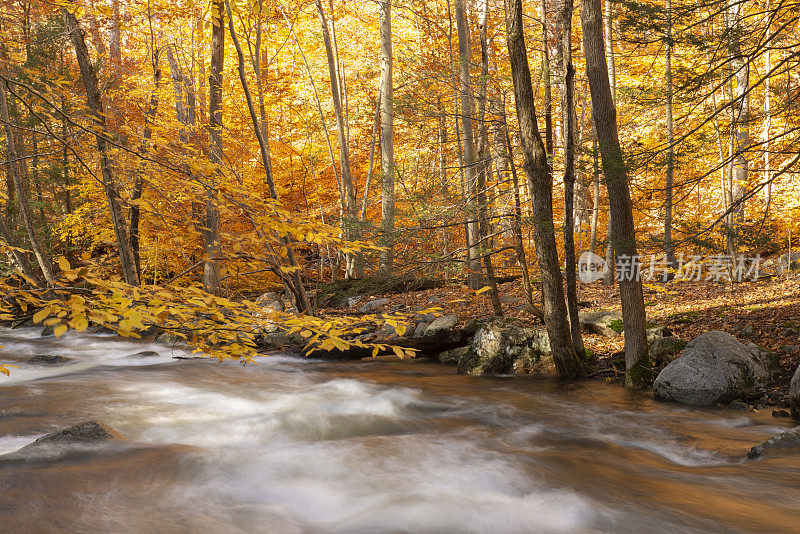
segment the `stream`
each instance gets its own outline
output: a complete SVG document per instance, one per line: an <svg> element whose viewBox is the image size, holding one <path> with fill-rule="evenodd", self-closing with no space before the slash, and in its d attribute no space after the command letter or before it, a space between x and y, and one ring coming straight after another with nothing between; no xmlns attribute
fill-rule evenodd
<svg viewBox="0 0 800 534"><path fill-rule="evenodd" d="M472 377L456 375L454 368L422 361L325 362L285 356L264 357L255 365L177 358L187 353L139 340L69 333L58 339L40 337L40 329L0 330L0 363L14 363L10 377L0 376L0 455L11 453L46 434L92 418L106 423L128 440L69 452L45 449L22 460L0 459L0 532L273 533L367 533L732 532L800 532L800 462L790 454L748 462L744 457L752 445L788 427L789 421L772 418L767 409L757 413L693 409L655 402L648 393L630 392L617 385L589 382L563 384L529 377ZM65 365L33 365L24 362L36 354L62 354L76 359ZM147 350L159 351L158 356L132 358L130 354Z"/></svg>

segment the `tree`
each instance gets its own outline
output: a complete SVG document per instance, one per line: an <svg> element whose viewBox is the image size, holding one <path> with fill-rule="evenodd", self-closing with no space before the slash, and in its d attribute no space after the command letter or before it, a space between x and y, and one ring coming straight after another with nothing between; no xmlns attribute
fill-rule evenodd
<svg viewBox="0 0 800 534"><path fill-rule="evenodd" d="M214 0L212 7L212 31L209 88L209 116L210 148L209 155L211 163L217 166L222 165L223 153L221 131L223 126L222 101L223 68L224 62L225 9L224 0ZM204 264L204 284L207 292L217 294L219 290L220 269L219 264L221 254L220 235L220 216L217 207L215 176L209 175L206 187L206 212L203 233L207 258Z"/></svg>
<svg viewBox="0 0 800 534"><path fill-rule="evenodd" d="M464 193L466 204L466 220L468 285L473 289L481 288L480 273L480 252L478 248L480 240L480 228L478 220L477 191L477 179L474 116L475 104L470 72L471 58L471 49L469 27L467 21L467 15L463 0L455 0L454 5L458 36L459 62L459 80L461 107L463 157L461 162L464 174Z"/></svg>
<svg viewBox="0 0 800 534"><path fill-rule="evenodd" d="M632 267L638 260L637 247L628 177L619 140L616 110L609 81L603 37L603 20L600 0L582 0L582 22L584 47L586 58L586 71L592 99L593 118L599 142L603 171L609 196L613 245L618 257L626 259ZM646 326L645 313L641 281L634 267L630 272L618 272L625 336L626 386L636 388L646 387L652 378L645 332Z"/></svg>
<svg viewBox="0 0 800 534"><path fill-rule="evenodd" d="M572 342L576 354L583 356L585 351L581 334L578 307L576 262L574 236L575 220L574 205L576 178L576 165L577 153L575 143L577 134L575 125L577 113L575 107L575 70L572 60L572 22L573 4L572 0L563 0L559 7L557 21L557 54L561 67L560 71L563 76L561 83L562 118L564 147L564 229L564 240L566 272L567 303Z"/></svg>
<svg viewBox="0 0 800 534"><path fill-rule="evenodd" d="M337 125L337 132L339 143L339 158L342 183L340 188L344 214L342 218L342 225L345 239L350 240L354 239L357 234L354 225L357 221L357 209L355 193L351 171L350 158L345 120L342 105L342 88L330 33L324 10L320 0L315 0L315 4L322 31L322 35L327 57L333 104ZM346 256L346 277L351 278L356 277L356 255L349 252Z"/></svg>
<svg viewBox="0 0 800 534"><path fill-rule="evenodd" d="M74 14L65 7L61 8L67 29L72 39L84 86L88 104L96 129L95 137L100 160L102 180L108 203L120 258L124 280L130 285L139 285L139 278L136 268L135 258L130 244L127 224L122 210L121 187L113 173L108 153L107 145L108 133L103 102L96 73L87 48L85 38L85 33L80 27Z"/></svg>
<svg viewBox="0 0 800 534"><path fill-rule="evenodd" d="M559 376L563 378L583 377L584 371L572 345L564 297L561 274L556 245L552 206L552 177L549 171L545 149L537 125L533 92L524 39L521 0L505 0L505 10L507 43L515 95L517 114L524 158L524 168L532 196L531 214L533 219L533 231L541 273L544 304L543 310L548 336Z"/></svg>
<svg viewBox="0 0 800 534"><path fill-rule="evenodd" d="M391 0L381 0L380 5L381 81L380 86L381 112L381 142L382 218L383 246L387 249L381 252L380 269L385 273L391 272L394 235L395 215L395 199L394 176L395 172L394 155L394 122L393 99L393 83L392 70L393 66L392 45Z"/></svg>
<svg viewBox="0 0 800 534"><path fill-rule="evenodd" d="M665 0L665 75L666 97L665 109L667 132L667 160L665 189L664 242L666 261L670 267L674 267L676 263L672 236L673 214L673 197L675 154L674 146L675 142L674 133L672 69L671 65L673 44L672 39L672 5L671 0Z"/></svg>

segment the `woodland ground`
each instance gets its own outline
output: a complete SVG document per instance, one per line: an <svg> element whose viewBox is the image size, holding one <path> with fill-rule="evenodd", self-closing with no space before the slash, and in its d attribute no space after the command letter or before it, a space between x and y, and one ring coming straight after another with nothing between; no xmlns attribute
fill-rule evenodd
<svg viewBox="0 0 800 534"><path fill-rule="evenodd" d="M703 281L676 281L665 284L645 284L644 293L648 322L653 325L667 325L674 335L689 341L706 330L725 330L745 342L751 341L762 348L777 353L780 359L780 370L773 385L765 393L776 404L787 395L789 382L800 360L800 278L772 277L738 283ZM436 306L441 307L444 314L458 316L462 323L474 318L489 317L493 314L488 292L478 295L463 285L453 284L442 288L413 292L372 296L388 298L390 302L383 309L408 313ZM624 368L620 357L623 350L623 337L610 338L584 332L584 343L597 359L598 372L593 375L603 380L622 381ZM593 284L579 284L580 307L584 309L620 310L617 285L607 286L597 282ZM525 311L519 280L498 285L505 315L532 325L541 325L538 319ZM536 293L534 298L540 301L540 294ZM336 314L337 310L322 310Z"/></svg>

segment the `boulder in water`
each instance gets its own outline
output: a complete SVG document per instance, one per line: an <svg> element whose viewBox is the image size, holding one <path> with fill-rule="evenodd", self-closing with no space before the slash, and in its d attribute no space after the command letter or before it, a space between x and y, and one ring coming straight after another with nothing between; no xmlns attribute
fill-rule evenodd
<svg viewBox="0 0 800 534"><path fill-rule="evenodd" d="M555 373L555 368L550 351L549 340L545 330L517 326L501 320L485 323L475 334L468 351L458 359L458 372L462 374L478 375L483 374L537 374L550 375Z"/></svg>
<svg viewBox="0 0 800 534"><path fill-rule="evenodd" d="M752 447L747 456L751 460L762 456L766 453L773 451L782 450L800 449L800 427L795 427L774 436Z"/></svg>
<svg viewBox="0 0 800 534"><path fill-rule="evenodd" d="M623 330L623 320L622 315L618 312L614 311L598 310L600 311L584 312L580 313L579 320L581 326L585 331L602 335L606 337L616 337L620 336Z"/></svg>
<svg viewBox="0 0 800 534"><path fill-rule="evenodd" d="M161 355L157 352L155 351L151 351L147 350L149 351L141 351L136 353L130 354L125 357L130 358L141 358L154 357L158 357Z"/></svg>
<svg viewBox="0 0 800 534"><path fill-rule="evenodd" d="M125 439L121 434L106 424L95 420L88 420L59 431L48 434L36 440L33 444L40 443L90 442Z"/></svg>
<svg viewBox="0 0 800 534"><path fill-rule="evenodd" d="M659 374L654 382L653 391L656 399L673 401L685 404L699 406L710 406L744 397L770 382L776 363L774 355L763 351L751 343L745 345L729 334L719 331L710 331L702 334L687 344L680 357L666 366Z"/></svg>
<svg viewBox="0 0 800 534"><path fill-rule="evenodd" d="M27 360L27 363L35 364L40 365L59 365L67 363L74 360L74 358L64 356L60 355L42 354L43 355L37 355L32 357Z"/></svg>

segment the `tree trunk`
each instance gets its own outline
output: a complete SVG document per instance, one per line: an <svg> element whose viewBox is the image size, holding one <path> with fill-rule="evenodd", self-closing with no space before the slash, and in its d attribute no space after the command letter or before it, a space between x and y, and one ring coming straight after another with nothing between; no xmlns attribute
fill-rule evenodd
<svg viewBox="0 0 800 534"><path fill-rule="evenodd" d="M673 209L674 161L675 160L674 141L673 98L672 72L671 67L672 45L672 11L671 0L666 0L665 11L665 68L666 102L667 150L667 160L665 194L664 239L664 245L667 265L672 268L676 267L676 262L672 237ZM669 273L665 273L663 281L669 280Z"/></svg>
<svg viewBox="0 0 800 534"><path fill-rule="evenodd" d="M604 48L602 14L600 0L582 0L582 17L584 48L586 57L586 71L592 98L593 116L600 147L603 168L610 203L612 235L615 250L621 259L627 259L631 264L638 263L637 248L628 177L619 140L616 112L611 89ZM626 383L629 387L642 388L649 384L652 378L645 334L646 323L641 281L636 270L629 272L620 272L618 277L625 335L626 373Z"/></svg>
<svg viewBox="0 0 800 534"><path fill-rule="evenodd" d="M592 153L593 167L593 203L591 223L589 251L595 253L597 238L597 230L599 215L600 191L600 175L598 159L598 144L596 134L593 127Z"/></svg>
<svg viewBox="0 0 800 534"><path fill-rule="evenodd" d="M245 60L241 45L235 31L230 3L226 0L225 5L228 16L229 31L237 52L239 77L245 96L254 131L258 142L267 179L272 199L278 201L271 172L272 168L268 148L268 140L263 137L263 132L259 124L245 72ZM279 267L274 271L283 281L286 289L294 295L296 309L300 312L312 311L299 270L299 264L294 254L293 247L287 238L281 237L281 243L286 251L289 264L291 268L291 274L285 274Z"/></svg>
<svg viewBox="0 0 800 534"><path fill-rule="evenodd" d="M478 250L482 258L486 280L488 281L490 290L489 294L495 315L502 316L503 312L499 296L492 260L492 254L493 246L488 238L489 232L487 192L487 183L491 173L492 164L490 154L488 123L486 116L489 73L489 43L487 35L488 15L489 11L488 0L479 0L478 5L478 24L481 52L481 74L480 81L478 122L480 129L478 156L477 196L480 238L480 246Z"/></svg>
<svg viewBox="0 0 800 534"><path fill-rule="evenodd" d="M341 195L344 199L344 215L342 219L342 229L345 240L354 240L358 234L354 226L357 221L357 211L355 193L351 172L349 151L341 100L341 93L336 59L334 55L330 34L321 0L314 0L321 26L324 45L326 50L334 111L336 115L340 154L340 163L342 182ZM349 253L346 257L346 277L353 279L356 275L355 254Z"/></svg>
<svg viewBox="0 0 800 534"><path fill-rule="evenodd" d="M604 44L612 102L616 105L616 66L613 42L613 16L612 3L610 0L606 0L603 18L603 29L605 36L605 40ZM608 225L606 237L606 246L605 259L607 267L604 277L603 284L610 285L614 284L615 262L615 254L612 236L611 209L609 204L609 210Z"/></svg>
<svg viewBox="0 0 800 534"><path fill-rule="evenodd" d="M729 228L729 255L736 252L739 235L745 212L744 194L747 189L748 173L748 162L745 156L750 144L749 123L749 61L742 55L740 40L742 30L740 13L741 3L730 0L725 12L726 32L728 39L728 58L731 69L731 108L732 112L731 127L732 161L731 182L729 191L732 209Z"/></svg>
<svg viewBox="0 0 800 534"><path fill-rule="evenodd" d="M576 151L575 146L576 130L575 126L576 114L574 95L574 79L575 71L572 61L571 25L573 6L572 0L563 0L559 10L557 23L558 53L563 79L561 83L563 136L564 142L564 193L565 197L564 214L564 227L565 267L567 295L567 304L573 348L579 357L586 355L580 328L577 289L577 272L574 237L574 205L576 174L575 169Z"/></svg>
<svg viewBox="0 0 800 534"><path fill-rule="evenodd" d="M140 217L140 207L137 201L141 199L143 193L145 168L142 164L134 179L134 187L131 195L130 220L130 243L133 254L138 276L142 277L140 253L140 237L139 233ZM152 125L158 110L161 73L159 65L159 52L154 48L151 52L151 64L153 72L153 80L154 86L150 96L145 116L145 122L141 149L143 153L149 150L148 144L152 137ZM154 41L151 33L152 42Z"/></svg>
<svg viewBox="0 0 800 534"><path fill-rule="evenodd" d="M394 240L395 206L394 175L395 171L394 156L394 140L393 79L392 72L393 64L392 51L391 0L380 0L380 15L381 80L381 150L382 210L382 229L383 237L381 245L386 249L380 252L380 271L387 274L392 272L392 267Z"/></svg>
<svg viewBox="0 0 800 534"><path fill-rule="evenodd" d="M564 298L561 274L556 245L552 208L552 177L549 171L545 149L537 126L533 92L523 32L522 0L505 0L507 42L515 94L518 120L525 162L524 166L532 197L532 214L537 254L541 271L544 306L544 318L556 367L561 378L583 377L584 371L572 346Z"/></svg>
<svg viewBox="0 0 800 534"><path fill-rule="evenodd" d="M104 107L95 71L91 61L85 39L85 33L80 27L76 18L68 9L62 7L62 12L67 29L71 35L87 96L87 102L97 129L96 140L100 161L103 183L109 206L123 273L124 281L131 285L139 285L139 279L136 268L133 252L129 241L127 224L124 217L121 202L121 187L114 176L108 156L107 145L108 130L106 123Z"/></svg>
<svg viewBox="0 0 800 534"><path fill-rule="evenodd" d="M480 228L478 220L477 192L478 188L477 179L474 116L475 105L471 82L470 66L471 62L471 50L469 30L464 0L455 0L454 5L458 37L459 59L460 68L459 75L459 81L461 97L462 132L463 154L462 166L464 170L468 250L467 275L468 285L473 289L478 289L482 285L480 273L481 268L479 247L480 239Z"/></svg>
<svg viewBox="0 0 800 534"><path fill-rule="evenodd" d="M221 165L223 155L221 133L223 123L222 108L222 92L224 56L225 10L224 0L214 0L212 7L212 32L209 83L209 106L210 162L215 165ZM218 294L219 290L220 268L219 263L221 251L220 240L220 217L217 207L215 179L213 175L208 177L204 235L204 241L207 258L204 264L204 287L209 293Z"/></svg>
<svg viewBox="0 0 800 534"><path fill-rule="evenodd" d="M55 282L50 258L42 247L36 232L33 212L28 194L28 187L26 183L28 179L27 165L23 151L19 149L17 135L12 126L9 115L6 93L6 85L3 81L0 85L0 117L3 122L6 138L8 166L15 185L17 197L20 207L20 213L29 243L46 282L51 285Z"/></svg>
<svg viewBox="0 0 800 534"><path fill-rule="evenodd" d="M765 56L764 101L764 111L765 115L762 134L764 155L763 156L764 180L766 184L764 191L764 200L765 208L764 217L768 216L771 203L772 193L771 173L770 142L770 133L772 117L771 104L771 93L770 76L769 74L772 70L771 53L772 41L774 37L772 33L771 28L773 13L770 9L770 0L766 0L765 10L766 16L767 32Z"/></svg>

